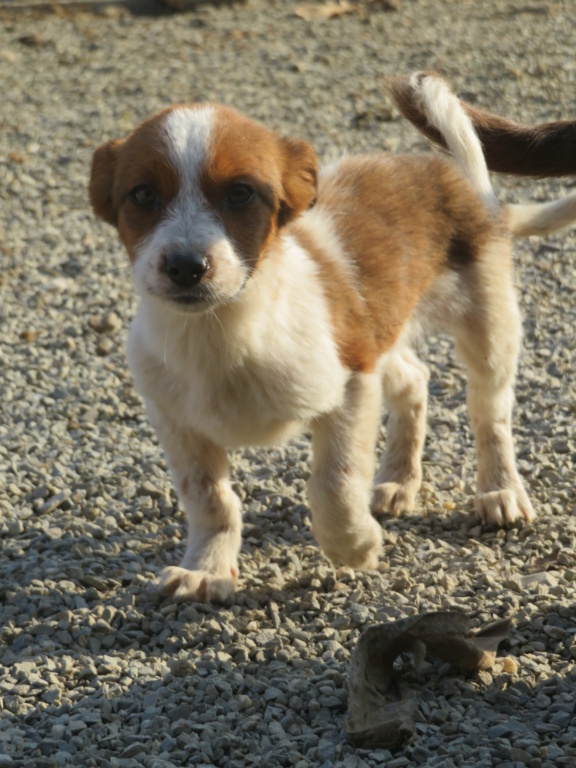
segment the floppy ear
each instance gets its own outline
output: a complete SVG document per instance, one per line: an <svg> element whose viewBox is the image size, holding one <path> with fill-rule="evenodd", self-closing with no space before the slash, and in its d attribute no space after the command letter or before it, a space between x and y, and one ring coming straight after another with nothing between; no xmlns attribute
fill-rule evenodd
<svg viewBox="0 0 576 768"><path fill-rule="evenodd" d="M123 141L115 140L102 145L95 151L92 162L91 175L89 186L89 196L92 207L96 215L108 223L116 226L118 218L112 195L118 149Z"/></svg>
<svg viewBox="0 0 576 768"><path fill-rule="evenodd" d="M281 147L284 157L283 192L278 219L279 226L283 226L303 211L311 207L316 199L318 180L318 162L314 151L310 145L304 141L281 138Z"/></svg>

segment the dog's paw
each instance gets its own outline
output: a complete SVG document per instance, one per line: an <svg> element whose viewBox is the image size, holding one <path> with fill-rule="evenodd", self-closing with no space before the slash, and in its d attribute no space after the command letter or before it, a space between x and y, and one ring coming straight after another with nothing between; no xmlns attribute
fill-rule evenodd
<svg viewBox="0 0 576 768"><path fill-rule="evenodd" d="M388 482L380 483L374 486L371 507L373 514L380 515L388 513L396 517L405 512L410 512L414 511L416 504L416 499L420 484L420 481L415 479L403 483L395 482Z"/></svg>
<svg viewBox="0 0 576 768"><path fill-rule="evenodd" d="M357 569L371 570L376 569L381 552L383 535L381 527L373 517L368 515L362 526L356 527L354 531L349 531L337 538L332 536L322 538L320 542L323 550L327 557L336 565L345 565Z"/></svg>
<svg viewBox="0 0 576 768"><path fill-rule="evenodd" d="M512 524L518 520L533 521L536 515L532 505L524 489L520 486L497 490L476 494L475 507L477 517L484 523L490 525L504 526Z"/></svg>
<svg viewBox="0 0 576 768"><path fill-rule="evenodd" d="M215 602L222 602L234 592L238 574L236 570L231 567L229 576L223 576L200 570L190 570L176 566L169 566L163 570L160 576L160 590L162 594L178 601Z"/></svg>

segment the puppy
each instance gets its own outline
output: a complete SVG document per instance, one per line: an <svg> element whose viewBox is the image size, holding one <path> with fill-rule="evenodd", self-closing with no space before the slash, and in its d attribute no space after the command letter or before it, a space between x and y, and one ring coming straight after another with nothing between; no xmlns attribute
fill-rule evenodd
<svg viewBox="0 0 576 768"><path fill-rule="evenodd" d="M241 504L230 486L226 448L282 442L305 428L312 432L314 455L308 489L313 532L329 559L358 568L374 568L381 549L381 528L373 515L413 510L421 480L420 462L425 434L428 372L409 347L410 338L426 330L451 331L468 375L468 405L479 456L475 512L484 523L503 525L535 514L516 467L511 430L513 387L522 327L513 284L511 236L530 232L533 221L542 232L559 226L557 205L564 205L562 222L576 218L576 201L539 207L499 206L492 189L481 147L466 110L441 79L425 76L414 79L411 95L459 163L438 157L377 155L344 158L319 174L315 155L308 143L281 137L228 107L211 104L173 107L141 124L127 139L104 144L94 154L89 192L95 214L116 227L131 259L140 304L129 334L127 359L163 448L188 520L188 544L180 566L166 568L161 577L163 590L177 599L223 600L235 589L241 534ZM386 450L375 480L375 445L384 399L389 410Z"/></svg>

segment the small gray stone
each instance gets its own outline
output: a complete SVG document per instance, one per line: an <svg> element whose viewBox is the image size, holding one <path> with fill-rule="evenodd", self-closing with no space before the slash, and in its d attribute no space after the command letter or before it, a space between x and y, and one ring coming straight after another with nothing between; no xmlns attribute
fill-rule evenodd
<svg viewBox="0 0 576 768"><path fill-rule="evenodd" d="M120 754L120 758L129 758L134 757L141 754L147 750L146 744L139 742L134 742L134 743L125 748Z"/></svg>
<svg viewBox="0 0 576 768"><path fill-rule="evenodd" d="M53 512L65 503L69 502L68 501L68 493L64 492L61 492L56 494L50 498L44 503L40 505L37 509L38 514L43 515L49 514Z"/></svg>
<svg viewBox="0 0 576 768"><path fill-rule="evenodd" d="M89 326L98 333L111 333L117 331L122 325L122 321L115 312L108 312L108 313L90 318L88 321Z"/></svg>

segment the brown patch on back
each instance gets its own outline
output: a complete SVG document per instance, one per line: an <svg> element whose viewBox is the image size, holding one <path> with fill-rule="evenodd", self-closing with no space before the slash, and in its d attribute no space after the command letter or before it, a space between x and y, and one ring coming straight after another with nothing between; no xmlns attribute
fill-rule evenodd
<svg viewBox="0 0 576 768"><path fill-rule="evenodd" d="M321 243L316 241L306 228L296 222L291 229L291 233L318 265L334 331L334 336L337 341L341 362L347 368L356 372L370 373L375 370L378 353L370 318L364 300L339 264L328 256L322 248Z"/></svg>
<svg viewBox="0 0 576 768"><path fill-rule="evenodd" d="M447 257L450 265L455 268L466 267L476 259L477 254L475 250L474 243L469 242L468 240L457 235L450 238L448 245Z"/></svg>
<svg viewBox="0 0 576 768"><path fill-rule="evenodd" d="M488 214L470 185L451 164L440 158L383 155L347 158L320 180L318 205L331 216L333 226L350 264L350 270L341 268L322 253L320 240L315 248L306 241L307 225L296 223L291 229L319 264L343 364L354 370L373 370L378 357L395 344L411 317L417 304L422 300L438 275L450 269L460 269L474 262L494 230Z"/></svg>

